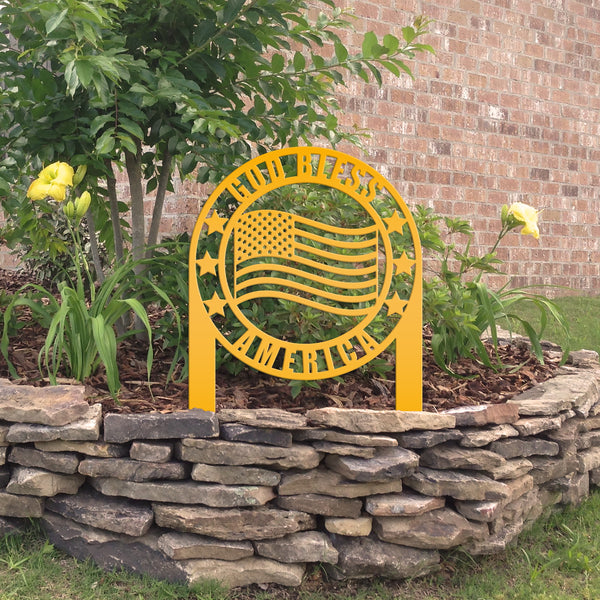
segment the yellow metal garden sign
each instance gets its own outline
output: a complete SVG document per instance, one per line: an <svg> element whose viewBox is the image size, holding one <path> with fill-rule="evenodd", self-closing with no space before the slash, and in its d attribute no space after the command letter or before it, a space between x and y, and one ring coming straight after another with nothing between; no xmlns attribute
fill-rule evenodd
<svg viewBox="0 0 600 600"><path fill-rule="evenodd" d="M220 183L204 205L193 232L189 263L190 341L189 407L215 410L215 376L217 351L230 353L244 363L260 371L289 380L316 380L342 375L370 362L395 341L396 359L396 409L422 410L422 265L420 244L415 224L402 198L386 179L363 161L336 150L299 146L266 153L243 164Z"/></svg>

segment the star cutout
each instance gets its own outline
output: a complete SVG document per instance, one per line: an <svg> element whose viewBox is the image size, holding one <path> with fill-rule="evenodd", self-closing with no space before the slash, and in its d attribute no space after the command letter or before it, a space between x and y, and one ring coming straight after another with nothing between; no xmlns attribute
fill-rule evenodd
<svg viewBox="0 0 600 600"><path fill-rule="evenodd" d="M228 219L220 217L216 211L213 211L209 218L205 219L205 223L208 227L208 235L215 232L223 232L224 225L227 220Z"/></svg>
<svg viewBox="0 0 600 600"><path fill-rule="evenodd" d="M216 267L218 263L218 259L212 258L208 252L206 252L203 258L195 262L200 268L200 274L201 276L207 273L212 273L210 274L216 275Z"/></svg>
<svg viewBox="0 0 600 600"><path fill-rule="evenodd" d="M400 258L392 261L395 267L395 274L405 273L409 274L417 261L409 259L405 252L403 252Z"/></svg>
<svg viewBox="0 0 600 600"><path fill-rule="evenodd" d="M388 306L388 315L393 314L402 314L406 305L408 304L408 301L402 300L399 297L396 291L393 296L385 302Z"/></svg>
<svg viewBox="0 0 600 600"><path fill-rule="evenodd" d="M204 302L208 310L209 316L216 313L225 316L224 308L227 304L227 301L222 299L218 296L217 292L215 291L211 299Z"/></svg>
<svg viewBox="0 0 600 600"><path fill-rule="evenodd" d="M382 219L387 222L388 229L388 233L397 232L401 234L403 233L403 227L407 220L400 217L399 213L395 210L393 216Z"/></svg>

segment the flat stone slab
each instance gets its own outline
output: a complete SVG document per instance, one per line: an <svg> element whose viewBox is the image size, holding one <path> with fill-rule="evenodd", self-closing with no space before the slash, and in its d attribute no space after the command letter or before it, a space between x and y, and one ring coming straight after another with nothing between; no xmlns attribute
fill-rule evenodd
<svg viewBox="0 0 600 600"><path fill-rule="evenodd" d="M45 387L42 394L40 388L24 385L16 385L0 379L0 414L3 420L14 423L32 423L53 426L62 426L78 420L87 413L89 405L85 398L85 388L81 386L60 385Z"/></svg>
<svg viewBox="0 0 600 600"><path fill-rule="evenodd" d="M340 474L325 468L321 467L304 473L295 473L283 474L278 490L280 496L303 494L319 494L343 498L354 498L402 491L402 480L398 479L382 482L364 482L348 481Z"/></svg>
<svg viewBox="0 0 600 600"><path fill-rule="evenodd" d="M532 437L530 438L508 439L500 440L493 442L490 447L491 450L507 459L519 457L528 457L536 455L541 456L554 456L558 454L560 449L559 444L552 441Z"/></svg>
<svg viewBox="0 0 600 600"><path fill-rule="evenodd" d="M153 522L153 512L148 505L121 498L106 497L91 490L85 489L75 495L60 495L47 499L46 508L67 518L92 527L124 534L131 536L142 536L148 532Z"/></svg>
<svg viewBox="0 0 600 600"><path fill-rule="evenodd" d="M325 565L326 572L332 578L337 580L370 578L380 576L392 579L402 579L421 576L435 570L440 560L440 554L436 551L415 549L387 543L366 537L351 537L333 536L332 540L339 554L337 566Z"/></svg>
<svg viewBox="0 0 600 600"><path fill-rule="evenodd" d="M490 424L496 424L515 423L519 418L519 412L517 406L506 404L496 404L484 405L461 407L445 411L443 414L453 415L456 419L456 427L475 426L482 426Z"/></svg>
<svg viewBox="0 0 600 600"><path fill-rule="evenodd" d="M179 462L155 463L145 462L124 458L88 458L81 461L78 472L89 477L104 477L120 479L128 481L139 482L158 480L183 480L189 475L189 467Z"/></svg>
<svg viewBox="0 0 600 600"><path fill-rule="evenodd" d="M10 427L7 436L7 441L11 443L19 443L38 442L56 440L97 441L100 436L100 428L102 421L102 408L101 404L97 404L90 406L86 404L87 408L85 413L78 419L64 425L58 426L42 425L23 423L16 423Z"/></svg>
<svg viewBox="0 0 600 600"><path fill-rule="evenodd" d="M342 409L331 407L324 408L309 410L306 415L310 424L328 427L335 427L356 433L398 433L418 429L435 430L453 428L457 422L454 416L422 412L394 411L355 409Z"/></svg>
<svg viewBox="0 0 600 600"><path fill-rule="evenodd" d="M298 494L300 495L282 496L277 497L277 504L280 508L299 511L324 516L333 517L356 518L360 516L362 508L362 501L357 499L343 498L339 498L317 494Z"/></svg>
<svg viewBox="0 0 600 600"><path fill-rule="evenodd" d="M104 441L118 443L142 439L161 439L202 438L218 437L219 431L218 421L214 413L196 409L164 414L159 413L137 414L132 415L108 413L104 420Z"/></svg>
<svg viewBox="0 0 600 600"><path fill-rule="evenodd" d="M243 442L270 445L284 447L290 447L292 444L292 432L273 428L255 427L238 423L222 423L220 427L220 438L229 441Z"/></svg>
<svg viewBox="0 0 600 600"><path fill-rule="evenodd" d="M378 435L358 434L353 434L326 429L318 428L307 428L293 432L294 441L318 441L368 447L393 447L398 446L398 440L394 437Z"/></svg>
<svg viewBox="0 0 600 600"><path fill-rule="evenodd" d="M95 478L90 480L91 485L97 490L103 494L111 496L122 496L133 499L184 504L199 504L214 507L234 507L257 506L265 504L276 496L271 487L251 486L230 486L206 484L186 481L176 482L136 482L126 481L110 478Z"/></svg>
<svg viewBox="0 0 600 600"><path fill-rule="evenodd" d="M313 469L320 463L321 456L312 446L296 444L289 448L218 440L184 439L178 447L179 459L191 462L218 465L255 465L270 466L283 469Z"/></svg>
<svg viewBox="0 0 600 600"><path fill-rule="evenodd" d="M365 537L370 535L372 530L373 522L372 518L367 516L352 519L335 517L326 518L324 522L325 528L330 533L342 536L355 537Z"/></svg>
<svg viewBox="0 0 600 600"><path fill-rule="evenodd" d="M383 541L416 548L427 549L447 549L458 546L472 539L484 539L490 534L487 525L480 523L473 523L450 509L443 508L415 517L375 517L374 528L377 536Z"/></svg>
<svg viewBox="0 0 600 600"><path fill-rule="evenodd" d="M278 538L294 532L314 529L316 525L316 520L314 516L297 511L289 511L266 507L260 507L249 509L238 508L221 510L213 508L198 506L186 506L173 504L155 503L153 508L157 525L183 532L188 532L226 540L257 540Z"/></svg>
<svg viewBox="0 0 600 600"><path fill-rule="evenodd" d="M129 456L134 460L153 463L164 463L170 461L173 456L174 447L172 443L164 442L150 442L134 441L131 445Z"/></svg>
<svg viewBox="0 0 600 600"><path fill-rule="evenodd" d="M191 476L192 479L197 481L219 483L227 485L244 485L275 486L279 484L281 476L278 472L258 467L235 466L221 465L209 465L198 463L193 465Z"/></svg>
<svg viewBox="0 0 600 600"><path fill-rule="evenodd" d="M587 404L591 405L599 399L598 384L593 373L580 373L560 375L541 383L517 396L507 401L508 403L517 406L520 416L551 416L573 407L579 407Z"/></svg>
<svg viewBox="0 0 600 600"><path fill-rule="evenodd" d="M463 436L462 431L455 429L447 429L449 430L411 432L399 434L397 437L399 445L406 448L413 449L420 449L432 447L445 442L452 441L461 440Z"/></svg>
<svg viewBox="0 0 600 600"><path fill-rule="evenodd" d="M158 546L166 555L175 560L200 559L213 559L229 561L235 561L254 555L254 547L250 541L229 541L216 539L189 533L170 532L160 536Z"/></svg>
<svg viewBox="0 0 600 600"><path fill-rule="evenodd" d="M19 465L29 467L37 467L54 472L68 474L73 474L77 472L80 460L78 455L72 452L56 453L45 452L32 448L15 446L11 448L8 460Z"/></svg>
<svg viewBox="0 0 600 600"><path fill-rule="evenodd" d="M17 495L0 491L0 516L23 518L38 518L42 516L44 512L44 501L41 497L23 496Z"/></svg>
<svg viewBox="0 0 600 600"><path fill-rule="evenodd" d="M362 458L373 458L376 454L376 448L372 447L344 444L317 440L312 442L312 445L316 450L325 454L333 454L343 456L352 456Z"/></svg>
<svg viewBox="0 0 600 600"><path fill-rule="evenodd" d="M35 442L36 449L46 452L77 452L85 455L104 458L115 458L127 456L129 451L128 445L124 444L113 444L100 441L78 441L56 440L50 441L41 441Z"/></svg>
<svg viewBox="0 0 600 600"><path fill-rule="evenodd" d="M488 471L501 466L507 461L504 457L491 451L476 448L472 449L460 447L454 444L443 444L426 450L421 454L420 459L421 464L427 467L438 469L460 469L480 471Z"/></svg>
<svg viewBox="0 0 600 600"><path fill-rule="evenodd" d="M328 536L323 533L314 531L289 534L281 538L270 540L258 541L254 544L258 555L284 563L304 563L308 562L329 563L338 563L338 552L331 542Z"/></svg>
<svg viewBox="0 0 600 600"><path fill-rule="evenodd" d="M368 497L365 502L365 510L370 514L374 516L414 516L423 514L427 512L445 507L445 497L434 497L408 492L404 492L400 494L385 494Z"/></svg>
<svg viewBox="0 0 600 600"><path fill-rule="evenodd" d="M12 476L6 488L7 493L45 497L50 497L59 494L75 494L84 482L84 477L78 474L69 475L53 473L35 468L18 466L13 469Z"/></svg>
<svg viewBox="0 0 600 600"><path fill-rule="evenodd" d="M361 458L349 456L330 455L326 459L325 463L330 469L339 473L348 479L360 482L372 482L399 479L415 471L419 463L419 456L413 452L399 447L380 449L374 458Z"/></svg>
<svg viewBox="0 0 600 600"><path fill-rule="evenodd" d="M229 423L233 422L255 427L280 429L287 430L294 430L307 426L307 420L305 416L279 409L273 409L266 408L262 409L225 409L221 410L216 414L221 423Z"/></svg>
<svg viewBox="0 0 600 600"><path fill-rule="evenodd" d="M498 500L506 498L509 494L509 489L504 483L491 479L484 475L446 470L437 470L421 467L419 471L405 478L404 483L411 488L425 495L436 496L450 496L459 500Z"/></svg>
<svg viewBox="0 0 600 600"><path fill-rule="evenodd" d="M495 441L506 438L517 437L519 434L517 430L509 424L502 424L488 428L466 428L462 429L462 437L459 444L464 447L472 447L476 448L485 446Z"/></svg>

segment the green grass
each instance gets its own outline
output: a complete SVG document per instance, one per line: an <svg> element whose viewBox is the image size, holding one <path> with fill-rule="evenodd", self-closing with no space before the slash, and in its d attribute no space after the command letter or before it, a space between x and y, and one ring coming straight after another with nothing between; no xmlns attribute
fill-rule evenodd
<svg viewBox="0 0 600 600"><path fill-rule="evenodd" d="M519 537L518 544L495 556L474 558L460 551L446 552L440 572L413 581L389 582L379 580L322 583L320 577L310 576L300 589L271 587L264 590L256 587L228 592L213 583L189 588L124 573L106 573L88 561L78 561L53 548L44 537L37 525L33 524L25 533L0 539L0 600L232 600L419 600L595 600L600 597L600 528L597 524L600 511L600 491L596 491L580 507L567 509L537 522L530 530ZM571 349L585 348L600 351L600 297L565 297L556 299L569 321L571 328ZM561 331L550 322L543 338L562 344ZM522 306L521 315L536 324L537 315Z"/></svg>
<svg viewBox="0 0 600 600"><path fill-rule="evenodd" d="M576 296L564 296L553 300L563 312L569 324L570 330L570 346L571 350L585 349L594 350L600 353L600 320L598 316L600 312L600 297ZM566 341L564 333L553 319L549 319L547 326L542 335L544 339L564 346ZM523 303L517 307L519 315L530 322L538 330L540 325L539 311L527 303ZM519 329L515 325L515 330L523 334Z"/></svg>

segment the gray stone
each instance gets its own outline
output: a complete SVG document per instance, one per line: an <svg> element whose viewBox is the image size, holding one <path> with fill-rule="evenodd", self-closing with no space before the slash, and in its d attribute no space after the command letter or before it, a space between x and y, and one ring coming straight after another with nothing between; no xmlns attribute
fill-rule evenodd
<svg viewBox="0 0 600 600"><path fill-rule="evenodd" d="M583 451L578 453L579 467L579 472L583 473L600 467L600 447L596 447L591 449Z"/></svg>
<svg viewBox="0 0 600 600"><path fill-rule="evenodd" d="M153 522L153 513L148 505L121 498L106 497L89 490L85 489L74 495L60 495L47 499L46 508L64 517L92 527L133 536L142 536L148 532Z"/></svg>
<svg viewBox="0 0 600 600"><path fill-rule="evenodd" d="M455 501L455 507L458 512L466 518L472 521L483 522L491 522L499 516L504 505L504 503L497 501Z"/></svg>
<svg viewBox="0 0 600 600"><path fill-rule="evenodd" d="M506 500L506 502L512 502L528 492L534 489L535 484L533 478L530 474L528 474L516 479L505 482L509 490L509 495Z"/></svg>
<svg viewBox="0 0 600 600"><path fill-rule="evenodd" d="M335 564L338 560L338 552L331 542L328 536L323 533L315 531L308 531L290 534L282 538L271 540L258 541L254 544L257 554L284 563L299 563L314 562Z"/></svg>
<svg viewBox="0 0 600 600"><path fill-rule="evenodd" d="M485 446L497 440L514 437L517 437L519 434L517 430L509 424L502 424L497 426L483 429L479 428L468 428L462 429L463 436L459 443L464 447L480 447Z"/></svg>
<svg viewBox="0 0 600 600"><path fill-rule="evenodd" d="M378 435L356 434L346 433L328 429L314 428L307 428L293 432L293 437L295 441L302 441L313 440L369 447L393 447L398 446L398 441L393 437Z"/></svg>
<svg viewBox="0 0 600 600"><path fill-rule="evenodd" d="M63 517L49 511L43 516L42 525L50 542L56 547L82 561L90 559L106 570L119 570L124 569L142 575L150 574L156 578L183 583L188 582L188 575L179 562L171 560L158 548L158 535L152 532L140 537L134 537L92 528Z"/></svg>
<svg viewBox="0 0 600 600"><path fill-rule="evenodd" d="M109 478L97 478L90 481L91 485L103 494L111 496L122 496L134 499L183 504L200 504L212 507L226 507L257 506L265 504L275 496L271 487L247 486L229 486L198 483L186 481L180 482L132 482Z"/></svg>
<svg viewBox="0 0 600 600"><path fill-rule="evenodd" d="M403 447L411 449L420 449L427 448L450 441L456 441L461 439L463 435L460 430L452 429L448 430L413 432L398 434L398 443Z"/></svg>
<svg viewBox="0 0 600 600"><path fill-rule="evenodd" d="M101 404L97 404L90 406L86 403L87 411L82 418L62 426L54 426L30 424L15 424L10 427L7 436L7 440L12 443L20 443L37 442L57 440L97 441L100 436L100 428L102 421L102 408Z"/></svg>
<svg viewBox="0 0 600 600"><path fill-rule="evenodd" d="M417 577L428 573L436 569L441 558L437 551L421 550L386 543L370 538L363 537L349 538L338 536L333 536L332 540L339 553L338 563L334 566L330 565L325 566L326 571L331 578L338 580L356 578L369 578L379 576L392 579L401 579Z"/></svg>
<svg viewBox="0 0 600 600"><path fill-rule="evenodd" d="M105 477L137 482L142 482L156 480L179 480L184 479L188 476L189 468L180 462L158 463L143 462L125 458L89 458L82 461L79 466L79 472L89 477Z"/></svg>
<svg viewBox="0 0 600 600"><path fill-rule="evenodd" d="M361 500L346 498L337 498L330 496L315 494L300 494L302 495L280 496L277 499L277 504L280 508L331 517L335 517L356 518L360 516L362 508L362 504Z"/></svg>
<svg viewBox="0 0 600 600"><path fill-rule="evenodd" d="M0 517L0 539L8 535L12 535L19 534L25 529L27 522L25 519L20 519L8 517Z"/></svg>
<svg viewBox="0 0 600 600"><path fill-rule="evenodd" d="M459 500L497 500L506 498L509 492L506 484L491 479L483 475L474 473L464 473L446 470L437 470L421 467L419 471L403 479L406 485L423 494L433 496L450 496Z"/></svg>
<svg viewBox="0 0 600 600"><path fill-rule="evenodd" d="M32 423L51 426L63 426L83 418L87 413L89 406L85 398L85 388L81 386L60 385L47 387L42 389L26 385L16 385L0 379L0 413L4 421L19 423Z"/></svg>
<svg viewBox="0 0 600 600"><path fill-rule="evenodd" d="M517 421L519 417L517 408L508 404L491 404L487 405L469 406L447 410L443 414L453 415L456 420L456 427L461 427L482 426L490 424L498 424L513 423Z"/></svg>
<svg viewBox="0 0 600 600"><path fill-rule="evenodd" d="M522 458L516 458L518 459L507 460L504 464L500 466L484 472L495 480L510 480L519 478L530 472L534 465L528 459Z"/></svg>
<svg viewBox="0 0 600 600"><path fill-rule="evenodd" d="M68 475L53 473L36 468L24 467L14 467L11 479L6 488L7 492L13 494L48 497L60 494L75 494L84 482L84 477L78 474Z"/></svg>
<svg viewBox="0 0 600 600"><path fill-rule="evenodd" d="M0 490L0 516L24 518L36 518L41 517L44 511L44 499L37 497L13 495Z"/></svg>
<svg viewBox="0 0 600 600"><path fill-rule="evenodd" d="M495 441L490 446L490 450L508 459L518 457L528 457L536 455L545 456L554 456L558 454L560 449L559 445L555 442L536 438L522 438L518 439L508 439Z"/></svg>
<svg viewBox="0 0 600 600"><path fill-rule="evenodd" d="M124 444L113 444L100 441L66 441L61 439L49 441L39 441L35 443L35 447L39 450L46 452L75 452L89 456L104 458L116 458L128 456L129 450L128 446Z"/></svg>
<svg viewBox="0 0 600 600"><path fill-rule="evenodd" d="M10 471L6 468L2 467L4 468L0 468L0 490L3 490L9 482L11 475Z"/></svg>
<svg viewBox="0 0 600 600"><path fill-rule="evenodd" d="M237 423L222 423L220 427L220 437L225 440L230 441L243 442L270 445L281 447L290 447L292 444L292 432L269 428L262 428L254 427Z"/></svg>
<svg viewBox="0 0 600 600"><path fill-rule="evenodd" d="M465 548L470 554L477 555L484 555L495 554L504 551L508 545L512 543L516 539L523 529L523 522L510 524L494 535L483 539L473 540L466 544Z"/></svg>
<svg viewBox="0 0 600 600"><path fill-rule="evenodd" d="M6 423L0 422L0 447L8 445L7 436L9 429L10 425Z"/></svg>
<svg viewBox="0 0 600 600"><path fill-rule="evenodd" d="M445 444L425 450L421 455L420 462L423 466L439 469L463 469L481 471L488 471L501 466L506 462L505 458L491 451L480 449L472 449L462 448L454 444Z"/></svg>
<svg viewBox="0 0 600 600"><path fill-rule="evenodd" d="M165 463L171 460L173 455L173 444L166 442L152 442L134 441L131 445L129 455L132 459L145 462L156 463Z"/></svg>
<svg viewBox="0 0 600 600"><path fill-rule="evenodd" d="M578 505L589 496L589 490L590 481L589 473L573 474L568 477L568 488L563 492L563 496L562 500L564 504Z"/></svg>
<svg viewBox="0 0 600 600"><path fill-rule="evenodd" d="M413 452L399 447L380 449L375 457L370 459L333 455L327 456L325 463L330 469L341 474L348 479L360 482L375 482L399 479L415 471L419 463L419 456Z"/></svg>
<svg viewBox="0 0 600 600"><path fill-rule="evenodd" d="M333 534L350 537L365 537L370 535L372 530L372 518L364 516L352 519L348 518L331 517L325 519L324 524L327 531Z"/></svg>
<svg viewBox="0 0 600 600"><path fill-rule="evenodd" d="M219 422L224 423L234 422L250 426L267 428L271 428L289 430L294 430L307 426L307 420L305 416L278 409L221 409L217 415Z"/></svg>
<svg viewBox="0 0 600 600"><path fill-rule="evenodd" d="M595 402L598 398L598 385L592 373L583 372L574 374L560 375L541 383L508 401L508 403L516 405L519 410L519 414L523 416L551 416L573 407L585 406L592 397Z"/></svg>
<svg viewBox="0 0 600 600"><path fill-rule="evenodd" d="M592 431L583 433L579 436L577 436L576 444L577 448L581 450L590 448L600 446L600 431L596 430L597 431Z"/></svg>
<svg viewBox="0 0 600 600"><path fill-rule="evenodd" d="M280 496L303 494L320 494L345 498L354 498L402 491L402 480L394 480L383 482L374 482L366 483L347 481L339 474L323 467L306 472L283 474L278 490Z"/></svg>
<svg viewBox="0 0 600 600"><path fill-rule="evenodd" d="M597 351L583 349L581 350L570 351L567 363L580 368L588 368L597 369L599 366L599 356Z"/></svg>
<svg viewBox="0 0 600 600"><path fill-rule="evenodd" d="M290 448L285 448L244 443L240 443L217 440L184 439L178 448L179 456L182 460L199 463L222 465L254 465L271 466L276 468L285 469L297 468L302 469L310 469L315 467L319 464L321 456L313 447L304 445L295 445Z"/></svg>
<svg viewBox="0 0 600 600"><path fill-rule="evenodd" d="M229 541L206 537L188 533L169 532L161 536L158 541L158 546L166 555L175 560L198 559L213 559L229 561L235 561L255 555L252 543L248 541Z"/></svg>
<svg viewBox="0 0 600 600"><path fill-rule="evenodd" d="M534 417L530 419L519 419L513 426L522 436L535 435L544 431L551 431L554 429L559 429L564 421L559 415L558 417Z"/></svg>
<svg viewBox="0 0 600 600"><path fill-rule="evenodd" d="M318 451L327 454L332 454L344 456L354 456L360 458L373 458L376 454L376 450L374 447L358 446L347 444L343 444L324 441L313 441L312 446Z"/></svg>
<svg viewBox="0 0 600 600"><path fill-rule="evenodd" d="M313 409L306 412L309 423L329 427L335 427L356 433L399 433L415 429L435 430L453 428L456 422L454 416L423 412L395 411L356 409L343 409L329 407L318 409Z"/></svg>
<svg viewBox="0 0 600 600"><path fill-rule="evenodd" d="M223 585L227 587L240 587L255 584L261 585L270 584L276 584L286 586L299 586L304 578L305 568L304 564L285 564L265 558L255 557L250 557L236 561L227 561L207 559L203 560L192 560L179 563L186 571L188 582L193 584L206 579L212 580L216 579Z"/></svg>
<svg viewBox="0 0 600 600"><path fill-rule="evenodd" d="M0 466L5 464L6 461L7 449L6 447L0 447Z"/></svg>
<svg viewBox="0 0 600 600"><path fill-rule="evenodd" d="M157 526L183 531L226 540L257 540L277 538L295 532L316 528L316 521L314 516L300 512L283 510L265 507L258 507L250 509L218 509L199 506L185 506L173 504L155 503L153 507Z"/></svg>
<svg viewBox="0 0 600 600"><path fill-rule="evenodd" d="M578 470L579 464L576 456L559 459L536 457L530 457L534 467L531 473L536 484L540 485L553 479L557 479Z"/></svg>
<svg viewBox="0 0 600 600"><path fill-rule="evenodd" d="M275 471L255 467L235 466L207 465L199 463L193 465L191 476L193 480L209 482L214 482L229 485L244 485L275 486L279 484L281 475Z"/></svg>
<svg viewBox="0 0 600 600"><path fill-rule="evenodd" d="M432 497L408 492L404 492L400 494L385 494L368 497L365 502L365 510L370 514L374 516L411 516L420 515L425 513L445 506L445 497Z"/></svg>
<svg viewBox="0 0 600 600"><path fill-rule="evenodd" d="M159 413L137 414L122 414L110 413L106 415L104 422L104 441L113 442L119 443L134 440L154 439L208 438L218 436L219 430L218 421L214 413L196 409L164 414Z"/></svg>
<svg viewBox="0 0 600 600"><path fill-rule="evenodd" d="M12 447L8 460L22 466L31 467L37 467L54 472L69 474L73 474L77 472L80 461L78 455L74 453L49 453L26 447Z"/></svg>
<svg viewBox="0 0 600 600"><path fill-rule="evenodd" d="M579 420L579 426L581 431L590 431L600 429L600 416L594 416L586 419Z"/></svg>
<svg viewBox="0 0 600 600"><path fill-rule="evenodd" d="M489 533L486 525L482 523L472 523L457 513L447 508L443 508L414 517L375 517L374 528L377 536L383 541L421 549L447 549L461 545L472 539L485 539Z"/></svg>

